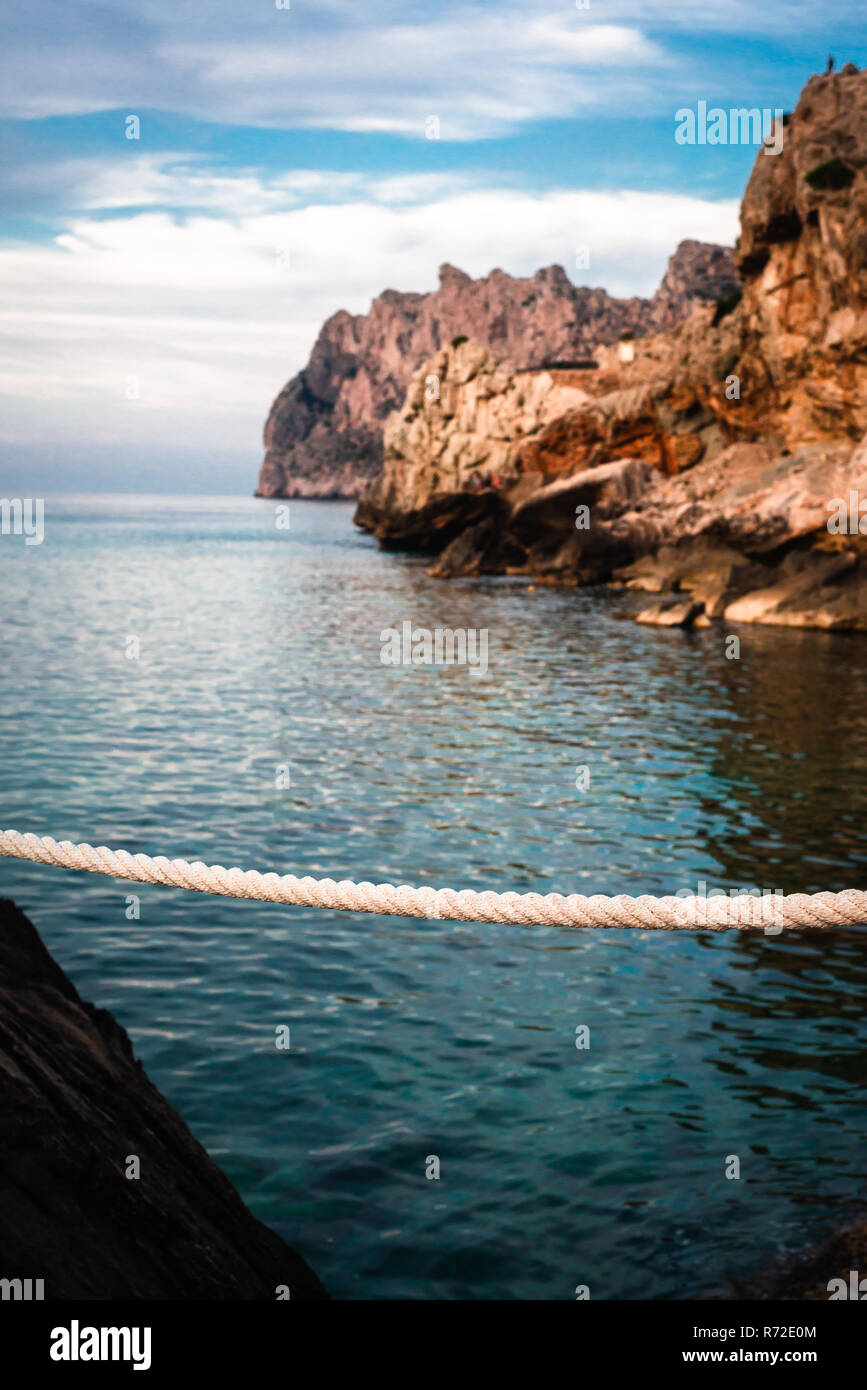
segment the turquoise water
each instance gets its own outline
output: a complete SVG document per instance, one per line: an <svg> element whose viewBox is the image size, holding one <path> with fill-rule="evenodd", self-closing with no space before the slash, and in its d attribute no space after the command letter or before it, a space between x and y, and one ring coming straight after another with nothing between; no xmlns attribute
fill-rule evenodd
<svg viewBox="0 0 867 1390"><path fill-rule="evenodd" d="M243 867L496 889L662 893L708 885L809 891L866 885L867 640L743 627L741 661L726 661L721 632L654 632L617 619L631 601L615 592L533 589L514 579L434 582L416 558L378 552L342 504L292 503L290 531L276 529L274 505L258 499L128 498L47 500L44 544L0 536L3 614L0 671L0 821L18 829ZM704 936L469 925L318 913L139 886L140 920L126 919L127 884L3 859L0 891L18 899L83 995L118 1014L146 1068L258 1214L302 1250L335 1297L571 1299L580 1283L596 1298L683 1297L724 1289L804 1247L860 1209L864 1191L866 933ZM490 673L382 665L379 632L402 623L489 629ZM275 1027L291 1026L291 1050L275 1050ZM725 1180L726 1156L740 1156L741 1180ZM440 1158L441 1179L425 1179L427 1156ZM590 1050L575 1050L578 1026L590 1027ZM589 790L575 790L576 766L589 767ZM289 765L291 786L276 787L276 767ZM128 637L139 638L139 660L127 659Z"/></svg>

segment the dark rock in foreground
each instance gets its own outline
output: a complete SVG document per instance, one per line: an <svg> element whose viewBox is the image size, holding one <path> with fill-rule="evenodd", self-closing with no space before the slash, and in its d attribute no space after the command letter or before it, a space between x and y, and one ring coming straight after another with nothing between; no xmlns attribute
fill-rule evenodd
<svg viewBox="0 0 867 1390"><path fill-rule="evenodd" d="M292 1299L326 1299L327 1293L302 1258L250 1213L237 1193L134 1059L130 1039L111 1014L84 1002L43 945L34 926L9 899L0 901L0 1278L43 1279L45 1299L276 1300L278 1286L287 1286ZM129 1155L140 1156L141 1177L125 1176Z"/></svg>

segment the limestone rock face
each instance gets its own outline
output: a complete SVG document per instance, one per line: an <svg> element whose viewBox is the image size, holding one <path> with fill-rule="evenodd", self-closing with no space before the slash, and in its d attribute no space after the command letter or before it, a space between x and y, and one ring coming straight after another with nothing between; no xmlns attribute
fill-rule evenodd
<svg viewBox="0 0 867 1390"><path fill-rule="evenodd" d="M799 442L842 435L859 438L867 428L867 74L849 65L840 73L813 77L804 88L793 115L786 121L782 152L777 156L759 153L743 199L736 262L745 284L740 310L740 365L759 407L762 397L780 421L787 439Z"/></svg>
<svg viewBox="0 0 867 1390"><path fill-rule="evenodd" d="M805 445L795 454L785 456L770 445L758 442L733 444L721 454L672 479L657 475L632 509L622 511L615 524L632 535L635 548L649 554L671 543L713 539L716 544L755 556L770 556L804 542L834 548L850 539L827 529L833 512L829 505L834 498L845 499L852 488L867 500L867 447L852 448L847 442Z"/></svg>
<svg viewBox="0 0 867 1390"><path fill-rule="evenodd" d="M338 312L323 326L305 369L278 394L265 425L265 456L256 493L263 496L358 496L382 464L382 429L389 412L400 407L412 377L429 357L459 338L471 338L520 369L589 358L598 343L613 343L625 333L642 336L685 318L696 303L718 299L738 283L730 251L722 247L685 240L673 255L661 287L652 300L614 298L602 290L574 286L560 266L547 267L528 277L512 277L498 269L477 281L450 265L441 266L439 288L426 295L387 290L373 301L368 315Z"/></svg>
<svg viewBox="0 0 867 1390"><path fill-rule="evenodd" d="M686 591L704 606L699 618L867 629L867 516L854 515L844 532L831 526L832 503L851 498L867 512L867 76L848 64L841 73L812 78L785 124L782 152L759 151L742 205L742 232L735 258L743 288L694 309L669 331L596 347L591 364L522 372L473 342L430 359L416 376L404 407L386 429L384 470L362 499L356 519L387 543L414 543L444 552L431 572L445 576L509 569L559 583L607 580L654 592ZM472 477L479 468L497 471L496 509L470 517L473 535L461 535L460 515L472 494ZM669 294L676 301L690 289L689 257L681 254L657 294L657 315ZM449 380L442 404L426 402L420 388L429 373ZM593 520L585 531L574 524L578 498L587 501ZM424 510L434 505L450 522L437 532ZM603 487L611 469L619 483Z"/></svg>
<svg viewBox="0 0 867 1390"><path fill-rule="evenodd" d="M597 521L621 514L630 503L637 503L651 482L654 470L642 460L627 458L569 475L539 487L516 501L509 519L510 527L518 533L529 531L537 533L546 529L569 533L582 527L576 525L576 514L581 507L593 508Z"/></svg>
<svg viewBox="0 0 867 1390"><path fill-rule="evenodd" d="M519 454L526 441L538 436L545 424L587 400L585 391L549 371L521 373L472 339L436 352L413 377L402 409L388 419L384 433L385 458L382 472L360 502L356 520L389 544L415 543L424 548L434 548L448 537L442 526L430 530L432 518L449 497L467 510L468 519L479 515L480 503L487 515L492 491L509 490L520 480Z"/></svg>
<svg viewBox="0 0 867 1390"><path fill-rule="evenodd" d="M710 301L722 301L733 297L739 289L739 281L730 251L724 247L687 239L682 241L669 261L665 275L653 297L652 330L658 332L668 331L684 320L696 305Z"/></svg>
<svg viewBox="0 0 867 1390"><path fill-rule="evenodd" d="M291 1300L328 1298L314 1272L283 1240L252 1216L238 1194L134 1059L129 1037L109 1013L84 1002L43 945L33 925L9 900L0 899L0 1173L0 1247L3 1277L44 1279L44 1299L276 1300L278 1285L289 1286ZM129 1155L140 1157L140 1177L126 1177Z"/></svg>
<svg viewBox="0 0 867 1390"><path fill-rule="evenodd" d="M724 617L728 623L755 622L782 625L867 630L867 534L860 532L858 517L846 529L828 528L835 515L833 500L846 501L851 490L867 501L867 440L854 450L847 444L807 445L795 456L782 456L762 444L735 444L722 454L675 479L657 478L636 504L609 523L610 536L638 558L613 574L629 588L644 592L686 591L702 602L709 618Z"/></svg>

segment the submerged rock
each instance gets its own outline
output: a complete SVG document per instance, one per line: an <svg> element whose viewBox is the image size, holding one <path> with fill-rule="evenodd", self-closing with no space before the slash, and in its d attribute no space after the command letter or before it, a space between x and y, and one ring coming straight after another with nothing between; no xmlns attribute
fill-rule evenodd
<svg viewBox="0 0 867 1390"><path fill-rule="evenodd" d="M323 1299L329 1297L313 1271L282 1239L251 1215L238 1194L135 1060L128 1035L109 1013L83 1001L44 946L34 926L10 900L0 898L0 1129L4 1135L0 1166L0 1277L43 1279L45 1299L276 1300L280 1286L294 1299ZM130 1177L133 1156L139 1159L140 1177Z"/></svg>
<svg viewBox="0 0 867 1390"><path fill-rule="evenodd" d="M863 1216L831 1235L810 1251L781 1265L720 1290L720 1297L750 1300L837 1301L864 1301L867 1285L862 1282L864 1271L867 1267L867 1221Z"/></svg>

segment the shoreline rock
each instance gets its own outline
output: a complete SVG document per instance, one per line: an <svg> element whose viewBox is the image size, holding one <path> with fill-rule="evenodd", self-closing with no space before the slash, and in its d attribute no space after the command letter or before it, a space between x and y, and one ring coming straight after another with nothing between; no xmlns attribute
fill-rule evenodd
<svg viewBox="0 0 867 1390"><path fill-rule="evenodd" d="M848 63L840 72L810 78L786 124L781 154L759 152L744 196L736 261L742 293L716 305L701 305L672 329L616 346L600 344L584 368L523 372L478 342L461 341L427 359L413 377L403 406L385 425L383 469L360 500L355 522L386 544L440 553L429 573L441 578L509 572L552 583L612 582L653 592L689 593L709 619L841 630L867 630L867 75ZM497 498L480 511L479 478ZM845 525L831 521L844 504L850 508Z"/></svg>
<svg viewBox="0 0 867 1390"><path fill-rule="evenodd" d="M277 1300L277 1286L287 1286L291 1299L320 1300L329 1296L308 1264L275 1233L252 1216L240 1196L136 1062L128 1035L109 1012L84 1002L42 942L35 927L10 899L0 899L0 1124L5 1138L0 1163L0 1277L43 1279L45 1300ZM127 1178L128 1159L140 1158L140 1178Z"/></svg>

